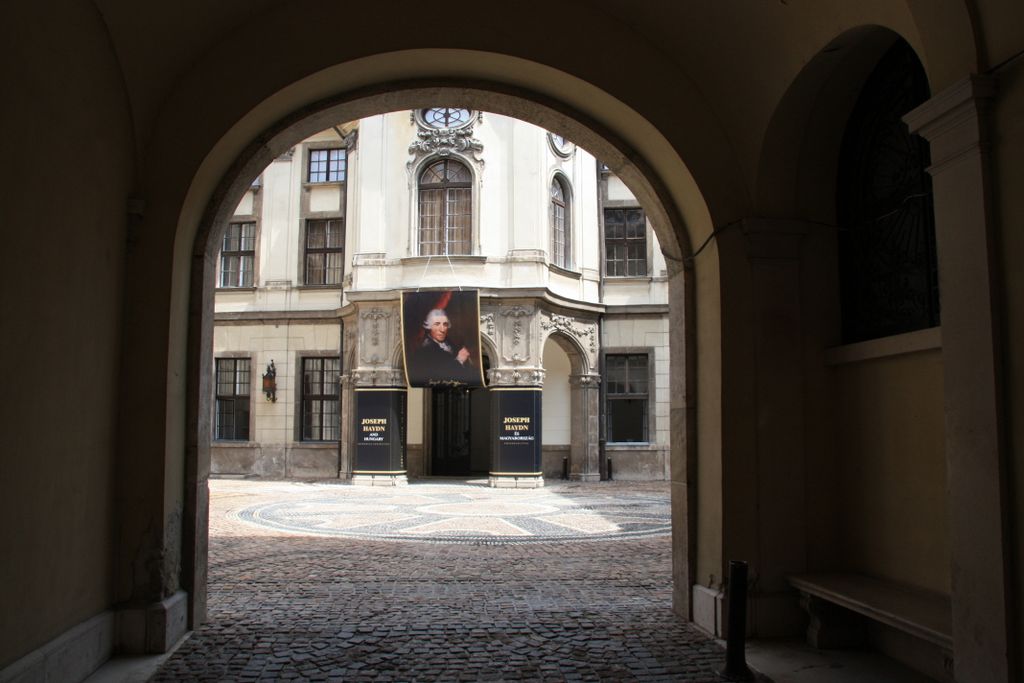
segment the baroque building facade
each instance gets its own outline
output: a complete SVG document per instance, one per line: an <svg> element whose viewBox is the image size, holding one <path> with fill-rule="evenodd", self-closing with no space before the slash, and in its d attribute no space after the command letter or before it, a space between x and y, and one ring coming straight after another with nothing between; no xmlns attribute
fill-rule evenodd
<svg viewBox="0 0 1024 683"><path fill-rule="evenodd" d="M331 127L305 139L270 164L246 192L224 230L216 274L211 465L214 474L340 478L380 485L403 483L408 477L488 475L493 486L533 487L560 476L579 480L668 478L668 306L664 256L639 204L620 179L590 154L564 138L514 118L460 108L438 107L379 115ZM401 343L400 293L437 289L477 290L485 387L407 387ZM529 467L500 466L496 453L503 391L535 392L537 462ZM393 456L384 465L361 453L357 424L363 402L382 400L387 393L395 423L387 435Z"/></svg>

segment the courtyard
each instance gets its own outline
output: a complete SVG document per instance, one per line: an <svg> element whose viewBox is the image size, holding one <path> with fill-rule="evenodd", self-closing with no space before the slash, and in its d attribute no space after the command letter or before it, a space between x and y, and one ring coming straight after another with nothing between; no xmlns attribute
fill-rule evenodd
<svg viewBox="0 0 1024 683"><path fill-rule="evenodd" d="M513 680L716 681L725 658L722 647L671 613L671 547L667 483L552 483L540 490L490 489L478 480L426 480L395 488L351 487L328 482L266 481L220 479L211 481L209 618L162 666L153 680L273 680L392 681Z"/></svg>

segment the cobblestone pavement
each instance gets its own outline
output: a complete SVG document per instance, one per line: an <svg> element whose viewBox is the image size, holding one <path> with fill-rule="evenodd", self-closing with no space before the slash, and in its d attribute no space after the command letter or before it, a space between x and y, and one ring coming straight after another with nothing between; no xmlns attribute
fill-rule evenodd
<svg viewBox="0 0 1024 683"><path fill-rule="evenodd" d="M716 681L725 658L722 648L671 614L670 537L663 535L585 540L578 535L546 542L433 542L421 540L366 540L255 524L241 512L294 501L301 513L301 499L323 495L325 487L297 482L211 481L209 618L158 671L153 680L489 681ZM598 509L586 504L613 495L627 508L632 501L667 499L666 484L602 484L552 486L547 491L575 501L577 510Z"/></svg>

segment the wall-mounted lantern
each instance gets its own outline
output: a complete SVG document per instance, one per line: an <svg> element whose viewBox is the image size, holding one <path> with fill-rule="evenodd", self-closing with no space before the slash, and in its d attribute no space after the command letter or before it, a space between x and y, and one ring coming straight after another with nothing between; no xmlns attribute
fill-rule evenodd
<svg viewBox="0 0 1024 683"><path fill-rule="evenodd" d="M262 376L262 387L267 401L276 402L276 368L272 359L267 366L267 370Z"/></svg>

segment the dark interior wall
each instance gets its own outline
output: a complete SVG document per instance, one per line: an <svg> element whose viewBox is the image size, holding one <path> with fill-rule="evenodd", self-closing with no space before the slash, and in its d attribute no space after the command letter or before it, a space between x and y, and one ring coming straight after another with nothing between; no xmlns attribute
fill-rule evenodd
<svg viewBox="0 0 1024 683"><path fill-rule="evenodd" d="M6 378L0 458L4 494L0 498L0 549L0 667L111 606L112 485L126 210L132 164L131 126L120 74L103 24L91 4L74 2L6 4L0 34L6 53L0 64L5 104L0 110L8 172L0 186L0 216L7 259L0 273L0 351Z"/></svg>

